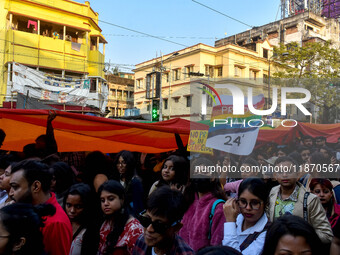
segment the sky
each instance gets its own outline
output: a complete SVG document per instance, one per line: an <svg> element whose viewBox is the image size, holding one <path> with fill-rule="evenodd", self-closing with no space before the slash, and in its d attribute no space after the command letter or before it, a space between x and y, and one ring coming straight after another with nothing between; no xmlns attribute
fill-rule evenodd
<svg viewBox="0 0 340 255"><path fill-rule="evenodd" d="M158 56L168 54L199 43L203 43L209 45L214 46L215 40L220 39L226 36L230 36L250 29L250 27L211 10L201 5L202 4L241 21L251 26L260 26L274 21L280 19L280 12L279 10L280 0L262 0L258 1L252 0L234 1L228 0L133 0L90 0L90 4L93 10L99 13L99 25L102 29L102 33L108 42L106 46L105 58L105 62L110 62L111 67L118 66L119 70L123 72L131 72L135 65ZM144 34L160 37L168 41L164 41ZM130 30L134 30L145 34L136 33ZM84 3L85 1L77 0L77 2ZM106 24L110 23L115 25ZM128 29L120 28L124 27Z"/></svg>

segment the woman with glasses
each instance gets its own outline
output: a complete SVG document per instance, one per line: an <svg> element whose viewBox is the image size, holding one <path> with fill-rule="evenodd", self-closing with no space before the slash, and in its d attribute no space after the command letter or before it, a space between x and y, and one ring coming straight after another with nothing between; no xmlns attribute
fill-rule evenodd
<svg viewBox="0 0 340 255"><path fill-rule="evenodd" d="M250 254L252 255L261 254L263 248L267 227L268 229L268 220L265 212L265 208L267 203L269 192L263 180L256 178L247 178L240 184L238 192L238 198L231 198L224 204L223 208L226 221L224 224L224 237L222 241L222 245L232 247L240 251L245 255Z"/></svg>
<svg viewBox="0 0 340 255"><path fill-rule="evenodd" d="M113 179L119 182L125 188L126 194L126 202L131 213L136 217L144 208L144 191L141 179L136 172L136 162L133 153L129 151L123 150L118 153L115 158L114 163L115 171L114 175L109 179Z"/></svg>
<svg viewBox="0 0 340 255"><path fill-rule="evenodd" d="M100 186L98 191L99 197L100 195L101 207L105 219L101 226L99 233L100 239L97 255L108 254L131 254L137 239L143 232L143 228L137 219L136 219L130 215L127 207L124 187L118 182L113 180L109 180Z"/></svg>

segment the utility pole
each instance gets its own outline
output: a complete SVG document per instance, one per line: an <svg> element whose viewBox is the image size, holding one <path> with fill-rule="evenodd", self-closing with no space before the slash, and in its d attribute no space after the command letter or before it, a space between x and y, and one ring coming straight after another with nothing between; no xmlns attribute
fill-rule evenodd
<svg viewBox="0 0 340 255"><path fill-rule="evenodd" d="M162 77L164 68L163 65L163 57L161 52L161 58L160 75L160 88L159 105L159 121L161 121L163 120L162 115L163 100L162 95ZM171 56L164 60L168 60L173 57L179 55L179 54L180 53L176 52L171 55ZM169 93L168 104L169 106L170 96L171 90L170 92L171 86L169 86ZM170 65L170 70L169 74L171 77L171 62ZM169 80L169 82L171 78L170 76ZM169 117L170 119L170 115L169 113Z"/></svg>
<svg viewBox="0 0 340 255"><path fill-rule="evenodd" d="M162 107L163 103L162 92L162 83L163 67L163 56L161 52L161 58L160 75L160 86L159 90L160 88L159 103L159 121L160 121L164 120L162 118Z"/></svg>

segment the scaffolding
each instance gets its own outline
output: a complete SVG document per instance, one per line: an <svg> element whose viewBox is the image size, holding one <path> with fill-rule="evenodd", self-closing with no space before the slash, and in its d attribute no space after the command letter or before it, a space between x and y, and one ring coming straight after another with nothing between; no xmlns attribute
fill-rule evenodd
<svg viewBox="0 0 340 255"><path fill-rule="evenodd" d="M340 1L338 0L281 0L281 19L299 14L300 13L306 12L308 11L318 15L321 15L323 11L324 2L329 1Z"/></svg>
<svg viewBox="0 0 340 255"><path fill-rule="evenodd" d="M323 16L329 18L333 18L338 19L340 16L340 0L324 0L323 3L322 17Z"/></svg>

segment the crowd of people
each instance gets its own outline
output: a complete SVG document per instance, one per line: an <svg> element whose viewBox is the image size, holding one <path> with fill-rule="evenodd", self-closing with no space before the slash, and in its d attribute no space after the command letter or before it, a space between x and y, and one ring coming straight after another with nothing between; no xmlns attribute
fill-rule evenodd
<svg viewBox="0 0 340 255"><path fill-rule="evenodd" d="M283 171L270 174L240 172L239 179L224 173L204 171L193 174L195 166L209 166L219 164L238 168L255 166L259 168L270 165L290 169L307 169L309 164L324 164L337 166L340 162L340 141L336 144L327 144L325 136L313 138L306 136L290 145L269 144L255 148L254 153L246 157L216 151L214 155L190 155L182 150L153 155L123 150L115 154L105 154L99 151L59 153L53 132L52 122L55 116L52 112L48 118L46 134L39 136L34 143L26 145L21 152L0 151L0 254L65 255L94 255L133 254L137 255L172 254L176 255L205 254L261 254L265 255L281 254L340 254L340 183L338 178L328 179L316 171ZM7 135L0 128L0 148Z"/></svg>

